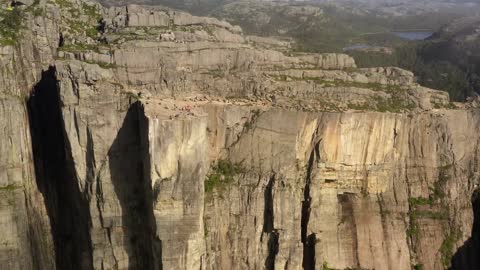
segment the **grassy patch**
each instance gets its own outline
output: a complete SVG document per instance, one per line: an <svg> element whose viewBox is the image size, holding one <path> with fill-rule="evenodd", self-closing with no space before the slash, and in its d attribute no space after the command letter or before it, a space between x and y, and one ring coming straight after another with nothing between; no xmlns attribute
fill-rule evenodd
<svg viewBox="0 0 480 270"><path fill-rule="evenodd" d="M261 113L259 109L254 109L256 110L252 110L252 116L244 125L244 131L248 131L254 127L254 124L257 119L260 115Z"/></svg>
<svg viewBox="0 0 480 270"><path fill-rule="evenodd" d="M416 206L423 205L431 205L433 204L433 200L430 198L419 197L415 197L413 198L409 198L409 204L414 207Z"/></svg>
<svg viewBox="0 0 480 270"><path fill-rule="evenodd" d="M82 3L82 7L83 13L91 18L98 20L102 17L101 16L97 8L97 6L93 5L89 5L85 3Z"/></svg>
<svg viewBox="0 0 480 270"><path fill-rule="evenodd" d="M414 210L410 215L410 217L416 220L416 219L421 218L425 218L435 220L448 220L448 212L446 211L441 211L423 210Z"/></svg>
<svg viewBox="0 0 480 270"><path fill-rule="evenodd" d="M439 250L442 256L442 263L445 269L449 269L454 252L454 246L456 242L458 239L458 233L456 232L450 232L446 237L442 243L442 244Z"/></svg>
<svg viewBox="0 0 480 270"><path fill-rule="evenodd" d="M365 103L360 104L356 103L349 103L348 106L349 109L357 110L362 111L376 110L375 109L371 104Z"/></svg>
<svg viewBox="0 0 480 270"><path fill-rule="evenodd" d="M419 229L418 225L415 221L415 220L410 219L410 226L408 227L406 232L408 237L411 238L413 238L419 235Z"/></svg>
<svg viewBox="0 0 480 270"><path fill-rule="evenodd" d="M333 270L333 269L329 267L327 262L324 262L322 266L322 270Z"/></svg>
<svg viewBox="0 0 480 270"><path fill-rule="evenodd" d="M70 1L66 0L54 0L53 2L57 4L59 7L65 9L74 7L73 6L73 5Z"/></svg>
<svg viewBox="0 0 480 270"><path fill-rule="evenodd" d="M424 266L421 264L417 264L413 266L412 269L413 270L424 270Z"/></svg>
<svg viewBox="0 0 480 270"><path fill-rule="evenodd" d="M6 186L0 187L0 192L2 191L6 192L13 191L19 188L20 188L22 187L12 184Z"/></svg>
<svg viewBox="0 0 480 270"><path fill-rule="evenodd" d="M74 44L70 44L59 47L59 50L69 52L84 52L89 51L100 52L100 47L96 44L88 44L80 43L76 43Z"/></svg>
<svg viewBox="0 0 480 270"><path fill-rule="evenodd" d="M409 198L410 210L408 214L410 219L410 223L406 232L408 237L415 241L420 232L418 220L421 219L437 220L445 224L449 219L449 206L443 199L446 195L444 191L446 182L450 180L450 170L453 165L447 165L438 168L438 179L430 189L430 193L428 198L420 197ZM446 267L450 262L454 243L456 242L458 233L450 233L446 238L440 250L442 257L442 262ZM424 269L422 268L413 268L416 269Z"/></svg>
<svg viewBox="0 0 480 270"><path fill-rule="evenodd" d="M376 111L382 112L386 112L399 113L405 111L409 111L415 108L415 105L411 102L405 98L400 97L394 94L389 98L375 97L374 99L376 103L375 108L376 106Z"/></svg>
<svg viewBox="0 0 480 270"><path fill-rule="evenodd" d="M45 12L44 8L39 6L40 2L39 0L35 0L31 5L26 8L25 7L25 12L29 12L30 13L35 17L45 16Z"/></svg>
<svg viewBox="0 0 480 270"><path fill-rule="evenodd" d="M367 89L378 92L382 92L390 94L390 97L374 97L372 103L364 103L360 104L356 103L349 103L347 108L357 110L369 110L383 112L389 112L398 113L411 110L415 108L415 104L411 101L410 101L406 95L406 90L400 86L392 85L386 85L378 83L367 83L353 82L338 80L327 80L315 77L303 77L305 78L292 77L284 75L271 75L272 78L277 81L310 81L323 87L333 87L338 88L342 87L347 88L358 88Z"/></svg>
<svg viewBox="0 0 480 270"><path fill-rule="evenodd" d="M208 224L204 222L204 237L208 237L209 231L207 225Z"/></svg>
<svg viewBox="0 0 480 270"><path fill-rule="evenodd" d="M93 39L97 38L98 32L97 26L92 24L81 21L67 19L66 22L67 22L69 26L71 31L76 34L80 35L84 34Z"/></svg>
<svg viewBox="0 0 480 270"><path fill-rule="evenodd" d="M214 78L220 78L225 77L225 71L224 71L220 69L216 69L212 70L209 70L205 72L201 73L203 74L212 76Z"/></svg>
<svg viewBox="0 0 480 270"><path fill-rule="evenodd" d="M207 177L205 181L205 193L212 193L215 189L219 189L223 188L234 180L233 177L238 174L244 173L245 169L238 164L234 164L227 160L219 160L216 165L212 166L211 172Z"/></svg>
<svg viewBox="0 0 480 270"><path fill-rule="evenodd" d="M139 93L137 93L126 91L127 92L123 92L130 98L130 100L132 103L140 100L141 98ZM121 89L124 90L124 86L120 84L114 83L112 83L112 84Z"/></svg>
<svg viewBox="0 0 480 270"><path fill-rule="evenodd" d="M89 64L95 64L99 66L104 69L109 69L116 68L117 66L116 64L103 62L97 61L83 61Z"/></svg>
<svg viewBox="0 0 480 270"><path fill-rule="evenodd" d="M23 29L24 13L19 9L15 7L12 11L4 10L0 10L0 45L14 45L18 42L21 37L21 33Z"/></svg>
<svg viewBox="0 0 480 270"><path fill-rule="evenodd" d="M451 180L451 176L449 171L452 167L451 163L450 165L443 166L438 168L438 179L430 189L430 197L434 200L441 199L445 197L446 195L444 191L444 187L449 180Z"/></svg>

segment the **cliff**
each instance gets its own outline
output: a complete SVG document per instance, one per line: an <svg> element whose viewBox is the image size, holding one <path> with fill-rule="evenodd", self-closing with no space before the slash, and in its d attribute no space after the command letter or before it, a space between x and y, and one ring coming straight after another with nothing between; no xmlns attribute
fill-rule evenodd
<svg viewBox="0 0 480 270"><path fill-rule="evenodd" d="M291 52L287 43L244 36L239 28L219 20L193 16L176 10L135 6L103 8L94 3L59 0L54 2L39 1L22 8L22 34L1 46L0 129L1 204L0 264L8 269L405 269L478 269L478 216L479 152L478 147L479 111L474 104L453 104L446 93L417 85L411 72L391 67L359 70L351 57L339 54L300 54Z"/></svg>

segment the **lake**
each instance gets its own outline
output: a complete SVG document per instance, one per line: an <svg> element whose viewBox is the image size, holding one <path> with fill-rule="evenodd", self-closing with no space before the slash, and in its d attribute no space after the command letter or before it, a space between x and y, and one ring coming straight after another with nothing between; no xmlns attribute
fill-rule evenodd
<svg viewBox="0 0 480 270"><path fill-rule="evenodd" d="M434 32L430 31L393 31L392 34L394 34L396 36L406 40L424 40L432 36Z"/></svg>
<svg viewBox="0 0 480 270"><path fill-rule="evenodd" d="M343 51L345 51L358 50L371 48L371 46L366 44L356 44L354 45L348 46L343 48Z"/></svg>

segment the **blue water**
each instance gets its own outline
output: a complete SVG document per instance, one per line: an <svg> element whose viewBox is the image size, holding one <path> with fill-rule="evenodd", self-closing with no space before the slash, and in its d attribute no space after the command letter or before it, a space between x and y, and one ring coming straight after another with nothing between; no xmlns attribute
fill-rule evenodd
<svg viewBox="0 0 480 270"><path fill-rule="evenodd" d="M430 31L395 31L391 33L394 34L396 36L406 40L424 40L432 36L434 32Z"/></svg>
<svg viewBox="0 0 480 270"><path fill-rule="evenodd" d="M370 45L362 44L357 44L349 46L348 46L344 48L343 47L343 51L355 50L366 49L371 47Z"/></svg>

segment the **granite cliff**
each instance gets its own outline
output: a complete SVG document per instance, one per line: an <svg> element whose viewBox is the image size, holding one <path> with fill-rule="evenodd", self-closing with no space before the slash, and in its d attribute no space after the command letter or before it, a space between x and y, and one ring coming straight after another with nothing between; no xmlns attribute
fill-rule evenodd
<svg viewBox="0 0 480 270"><path fill-rule="evenodd" d="M240 28L216 19L199 17L171 9L134 6L104 8L95 3L65 0L47 1L39 0L19 9L21 35L4 35L0 53L0 165L1 169L0 188L0 264L2 269L400 269L477 269L479 244L479 146L480 113L475 102L464 104L450 102L447 93L419 86L411 72L392 67L359 69L352 58L341 54L292 54L288 42L243 35Z"/></svg>

